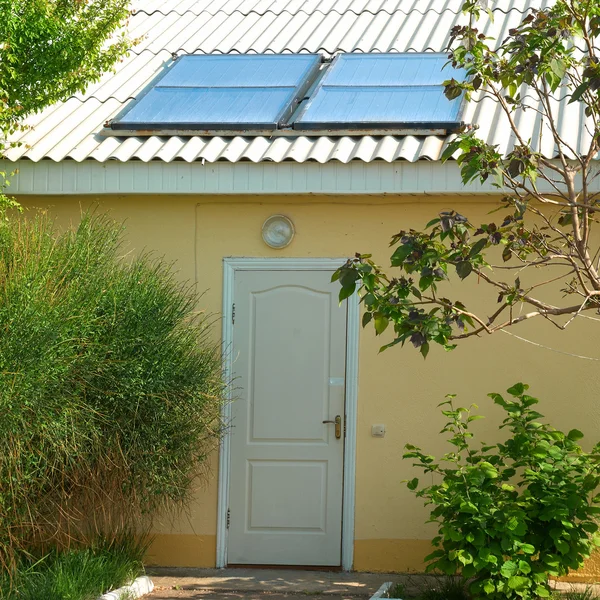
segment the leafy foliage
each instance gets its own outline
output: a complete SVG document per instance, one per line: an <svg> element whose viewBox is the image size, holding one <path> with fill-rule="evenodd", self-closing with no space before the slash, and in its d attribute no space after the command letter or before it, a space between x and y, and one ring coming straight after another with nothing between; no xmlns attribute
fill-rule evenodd
<svg viewBox="0 0 600 600"><path fill-rule="evenodd" d="M117 33L129 15L128 0L0 0L0 122L0 156L10 144L6 138L23 127L23 119L60 100L64 100L73 94L84 91L88 84L97 80L122 57L131 43L123 33ZM0 191L0 216L4 215L12 202ZM5 187L10 174L0 171L0 190Z"/></svg>
<svg viewBox="0 0 600 600"><path fill-rule="evenodd" d="M129 43L124 35L117 35L112 42L106 42L124 22L129 13L127 0L89 0L85 2L74 0L0 0L0 107L0 131L5 135L13 132L24 117L77 92L82 92L89 83L95 81L123 55Z"/></svg>
<svg viewBox="0 0 600 600"><path fill-rule="evenodd" d="M463 9L470 17L470 24L453 27L450 63L467 71L466 81L446 80L445 93L450 100L464 94L467 100L491 101L499 107L516 143L506 154L479 137L476 127L468 127L448 143L442 160L456 159L464 183L490 181L503 195L499 209L505 213L500 220L477 224L455 211L442 212L420 231L401 231L392 237L391 275L373 262L370 254L358 254L333 276L341 282L340 299L359 291L365 307L364 326L372 322L379 336L393 323L394 339L382 349L409 340L426 357L432 342L453 350L456 340L500 330L541 315L562 330L583 313L600 309L600 248L592 246L591 231L597 220L600 196L592 190L596 171L592 163L600 149L600 61L596 55L600 31L600 3L583 0L559 0L549 8L530 11L505 39L496 45L474 25L483 14L481 0L465 0ZM498 304L485 316L470 311L459 299L443 297L440 283L454 276L462 280L475 276L487 285ZM573 124L586 134L587 146L582 152L563 137L555 106L576 103L587 122ZM540 140L528 138L519 128L519 114L526 110L541 115L543 143L556 148L557 160L550 159L539 153ZM557 285L568 300L561 305L554 304ZM493 264L494 248L501 248L501 264ZM518 268L519 276L510 275Z"/></svg>
<svg viewBox="0 0 600 600"><path fill-rule="evenodd" d="M596 491L600 482L599 446L594 447L592 453L585 452L578 443L584 435L576 429L565 434L540 421L543 416L533 409L539 401L526 393L529 386L519 383L508 389L509 399L495 393L489 395L507 414L500 428L511 433L506 441L495 444L482 443L478 449L473 446L470 424L481 417L468 409L454 407L453 396L441 405L443 414L449 419L441 433L448 433L452 449L439 460L408 444L404 457L411 459L428 475L433 473L438 482L420 488L418 479L413 479L406 484L431 507L431 521L438 524L438 535L432 542L437 548L428 558L428 570L438 570L451 575L458 573L472 581L470 591L474 598L505 599L550 598L549 576L562 576L580 567L598 543L596 516L600 511L600 496Z"/></svg>
<svg viewBox="0 0 600 600"><path fill-rule="evenodd" d="M119 258L122 228L103 215L85 215L77 229L59 233L48 218L25 219L0 228L0 494L0 566L14 567L16 554L40 546L70 544L100 533L110 537L171 505L185 505L195 477L221 434L220 409L224 396L219 348L210 340L207 318L196 312L198 298L191 288L177 283L171 267L146 255L126 261Z"/></svg>

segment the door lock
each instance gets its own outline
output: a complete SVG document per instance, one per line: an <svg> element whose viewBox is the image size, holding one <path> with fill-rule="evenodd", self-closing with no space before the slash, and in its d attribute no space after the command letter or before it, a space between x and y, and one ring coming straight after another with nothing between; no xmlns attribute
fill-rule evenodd
<svg viewBox="0 0 600 600"><path fill-rule="evenodd" d="M337 415L334 420L325 420L324 419L323 424L334 424L335 426L335 435L336 439L340 439L341 437L341 416Z"/></svg>

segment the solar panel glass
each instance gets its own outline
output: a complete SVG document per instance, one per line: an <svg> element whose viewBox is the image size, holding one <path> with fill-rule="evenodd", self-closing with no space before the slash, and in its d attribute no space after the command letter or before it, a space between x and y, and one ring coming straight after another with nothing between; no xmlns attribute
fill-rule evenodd
<svg viewBox="0 0 600 600"><path fill-rule="evenodd" d="M180 57L166 75L157 83L158 87L270 87L295 87L301 84L303 78L319 58L315 55L276 55L193 55Z"/></svg>
<svg viewBox="0 0 600 600"><path fill-rule="evenodd" d="M111 128L119 130L192 130L213 129L217 130L240 129L274 129L289 117L295 109L299 99L318 73L320 62L320 56L304 54L297 55L288 54L284 55L196 55L180 57L166 72L153 83L148 90L111 123Z"/></svg>
<svg viewBox="0 0 600 600"><path fill-rule="evenodd" d="M448 61L447 56L433 53L427 54L405 53L403 54L341 54L336 58L336 62L324 79L323 85L332 86L383 86L400 85L404 86L425 85L438 85L449 78L448 70L443 68Z"/></svg>
<svg viewBox="0 0 600 600"><path fill-rule="evenodd" d="M465 77L464 71L443 66L448 62L447 55L430 53L426 54L406 53L402 54L342 54L337 57L294 124L295 129L365 129L369 128L428 129L451 129L459 126L460 99L448 101L444 95L443 81L452 77L461 80Z"/></svg>
<svg viewBox="0 0 600 600"><path fill-rule="evenodd" d="M289 98L289 89L285 88L266 89L262 88L216 88L208 89L188 87L184 88L166 88L160 87L152 90L145 96L144 101L133 107L126 117L128 123L141 125L149 123L164 129L174 126L183 128L196 127L201 124L207 129L219 127L225 124L234 128L241 128L249 123L267 128L274 125L274 117L284 109Z"/></svg>
<svg viewBox="0 0 600 600"><path fill-rule="evenodd" d="M350 124L377 123L392 125L399 123L428 123L434 118L436 122L453 122L456 118L455 105L446 99L438 86L424 86L415 88L373 87L339 88L325 88L316 97L311 108L313 122L322 124L337 123L341 126Z"/></svg>

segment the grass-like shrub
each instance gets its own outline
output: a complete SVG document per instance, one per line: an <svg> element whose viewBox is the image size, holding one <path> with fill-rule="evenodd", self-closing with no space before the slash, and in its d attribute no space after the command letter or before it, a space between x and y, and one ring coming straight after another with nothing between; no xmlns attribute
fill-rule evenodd
<svg viewBox="0 0 600 600"><path fill-rule="evenodd" d="M97 540L87 547L60 551L54 550L40 557L32 556L20 560L15 571L9 574L0 575L0 600L95 600L102 594L128 584L144 572L143 561L146 545L130 533L111 540Z"/></svg>
<svg viewBox="0 0 600 600"><path fill-rule="evenodd" d="M550 598L552 592L549 583L549 576L563 576L581 567L598 543L598 526L596 522L600 500L597 490L600 483L599 444L589 454L577 443L584 435L577 429L566 434L540 421L543 417L533 408L539 401L526 393L529 386L519 383L507 390L511 398L507 399L496 393L489 395L507 414L500 428L510 432L505 442L475 445L469 423L481 417L464 408L455 408L451 396L441 412L449 419L442 432L448 434L452 449L439 460L408 444L405 458L417 459L415 464L433 479L433 483L420 488L416 478L408 482L408 487L432 507L430 519L438 525L438 535L432 542L437 548L428 558L432 561L427 568L451 575L459 573L470 581L469 590L473 598L494 600Z"/></svg>
<svg viewBox="0 0 600 600"><path fill-rule="evenodd" d="M218 347L210 339L206 317L197 312L198 298L191 287L178 283L171 266L149 255L121 258L122 227L101 214L84 215L78 227L61 233L47 216L13 221L0 226L0 568L13 568L21 554L34 548L62 547L101 535L111 537L171 505L186 505L195 476L220 435L219 411L224 395Z"/></svg>

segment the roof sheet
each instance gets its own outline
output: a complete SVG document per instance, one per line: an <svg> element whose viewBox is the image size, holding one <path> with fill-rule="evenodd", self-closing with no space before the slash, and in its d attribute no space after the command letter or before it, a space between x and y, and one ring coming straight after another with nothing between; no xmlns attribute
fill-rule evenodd
<svg viewBox="0 0 600 600"><path fill-rule="evenodd" d="M22 144L8 151L8 159L97 161L120 160L248 161L361 161L439 159L446 139L435 136L335 136L254 137L250 135L231 137L174 136L124 137L105 137L100 133L105 122L120 113L128 101L137 97L162 68L172 60L172 54L307 52L331 55L340 52L442 52L448 46L450 28L466 19L460 13L461 0L134 0L134 13L129 22L130 36L143 38L118 65L115 73L109 73L87 90L28 119L30 127L20 138ZM481 125L481 135L505 152L513 142L499 109L490 100L468 104L462 120ZM487 19L481 28L487 34L501 40L509 29L520 22L525 12L552 4L553 0L491 0L494 20ZM572 126L584 122L577 104L554 101L561 133L574 146L582 148L588 134L584 127ZM554 145L534 109L517 114L517 121L546 156L554 157Z"/></svg>

